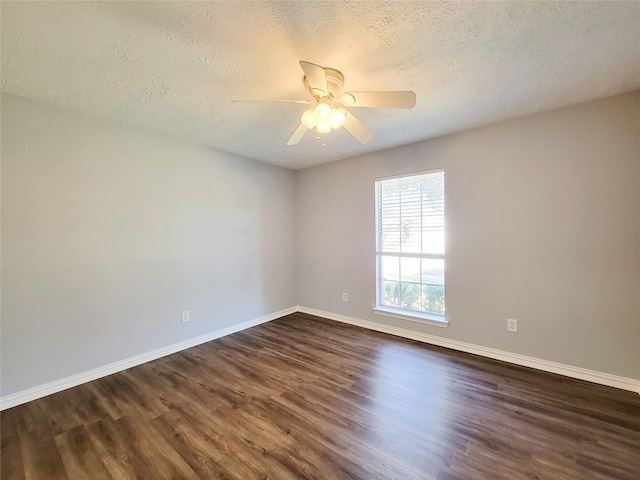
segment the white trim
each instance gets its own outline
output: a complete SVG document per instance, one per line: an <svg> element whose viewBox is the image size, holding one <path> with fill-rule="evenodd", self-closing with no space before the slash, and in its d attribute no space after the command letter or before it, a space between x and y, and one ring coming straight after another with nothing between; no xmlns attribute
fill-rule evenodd
<svg viewBox="0 0 640 480"><path fill-rule="evenodd" d="M429 174L438 172L442 171L442 172L446 171L444 167L440 167L432 169L413 172L403 173L395 175L383 177L379 177L375 178L375 182L389 180L399 178Z"/></svg>
<svg viewBox="0 0 640 480"><path fill-rule="evenodd" d="M640 394L640 380L628 378L531 357L445 338L401 328L337 314L298 305L298 311L309 314L393 335L481 356L531 368L621 389L635 392Z"/></svg>
<svg viewBox="0 0 640 480"><path fill-rule="evenodd" d="M448 328L448 322L444 316L432 314L416 312L409 314L406 310L398 311L394 309L382 306L372 308L374 314L385 316L431 325L444 328Z"/></svg>
<svg viewBox="0 0 640 480"><path fill-rule="evenodd" d="M420 253L400 252L396 252L376 251L376 255L382 256L403 258L401 257L410 258L416 258L439 259L445 259L445 253ZM420 283L418 282L406 282L409 283Z"/></svg>
<svg viewBox="0 0 640 480"><path fill-rule="evenodd" d="M502 361L613 387L640 393L640 380L632 379L544 360L471 344L414 331L350 317L302 306L295 306L235 325L126 359L6 396L0 398L0 411L91 381L196 346L276 319L297 312L305 313L377 331L394 335Z"/></svg>
<svg viewBox="0 0 640 480"><path fill-rule="evenodd" d="M247 329L296 312L298 307L291 307L244 322L164 347L84 372L77 374L12 394L0 397L0 411L65 390L69 388L113 374L132 367L214 340L221 337Z"/></svg>

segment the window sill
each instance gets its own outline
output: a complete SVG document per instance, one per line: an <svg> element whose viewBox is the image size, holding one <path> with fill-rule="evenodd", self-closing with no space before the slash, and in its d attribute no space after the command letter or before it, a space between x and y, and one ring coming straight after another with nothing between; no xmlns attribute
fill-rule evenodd
<svg viewBox="0 0 640 480"><path fill-rule="evenodd" d="M448 327L448 322L444 316L436 315L425 313L408 313L406 310L396 309L389 307L383 307L382 306L373 308L373 312L376 314L415 322L425 324L446 328Z"/></svg>

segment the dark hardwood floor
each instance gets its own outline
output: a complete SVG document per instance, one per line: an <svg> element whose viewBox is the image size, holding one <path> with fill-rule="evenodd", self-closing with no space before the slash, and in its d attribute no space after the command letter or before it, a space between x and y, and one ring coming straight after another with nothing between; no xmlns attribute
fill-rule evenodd
<svg viewBox="0 0 640 480"><path fill-rule="evenodd" d="M441 479L596 479L640 479L640 397L636 394L553 375L394 337L298 313L2 412L2 479L278 479Z"/></svg>

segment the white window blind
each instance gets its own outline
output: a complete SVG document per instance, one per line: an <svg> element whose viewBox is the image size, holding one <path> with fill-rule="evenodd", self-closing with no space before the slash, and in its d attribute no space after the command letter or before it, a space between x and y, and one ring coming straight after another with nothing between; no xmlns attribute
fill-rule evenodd
<svg viewBox="0 0 640 480"><path fill-rule="evenodd" d="M380 180L376 182L376 199L377 298L378 307L388 307L406 312L424 313L441 316L445 315L444 236L445 219L444 210L444 171L440 170L422 174Z"/></svg>

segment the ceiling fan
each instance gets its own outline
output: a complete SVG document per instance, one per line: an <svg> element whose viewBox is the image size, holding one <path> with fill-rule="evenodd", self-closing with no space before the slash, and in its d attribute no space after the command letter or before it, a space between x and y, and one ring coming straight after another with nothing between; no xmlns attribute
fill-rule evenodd
<svg viewBox="0 0 640 480"><path fill-rule="evenodd" d="M399 108L410 109L414 107L416 102L416 94L412 91L375 91L343 92L344 76L341 72L335 69L321 66L305 61L299 61L300 65L304 73L303 82L305 88L313 99L308 101L302 100L282 100L286 102L316 105L303 113L300 123L285 145L294 145L300 142L307 130L315 128L319 134L329 132L342 126L362 144L366 144L374 138L374 134L355 117L346 107L355 108L365 107L382 108ZM334 103L341 104L338 108L334 107Z"/></svg>

